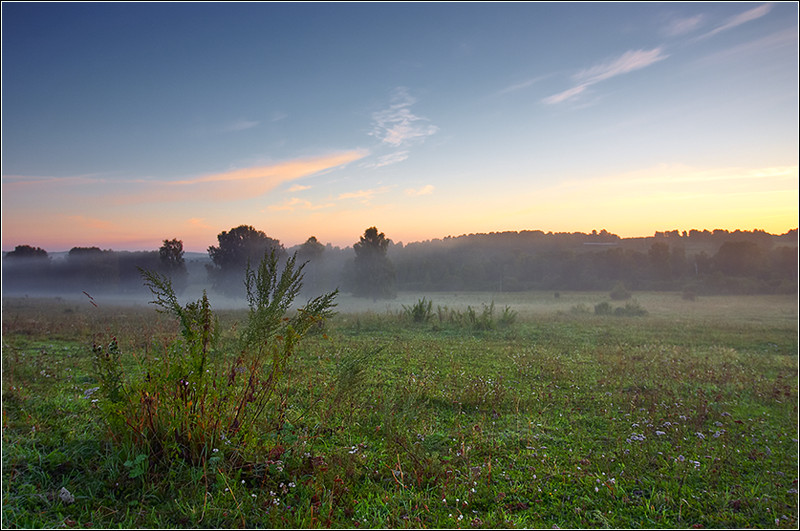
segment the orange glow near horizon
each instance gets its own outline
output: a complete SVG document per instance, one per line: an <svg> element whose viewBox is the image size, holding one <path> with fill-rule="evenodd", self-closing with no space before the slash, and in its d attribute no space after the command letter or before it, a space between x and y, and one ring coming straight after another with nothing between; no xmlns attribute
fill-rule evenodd
<svg viewBox="0 0 800 531"><path fill-rule="evenodd" d="M205 252L220 232L246 223L281 241L288 248L302 243L313 234L322 242L345 248L355 243L366 228L374 225L395 242L409 243L473 233L533 230L548 232L589 232L604 229L623 238L652 236L657 231L680 230L763 230L778 235L798 227L798 166L699 169L676 165L663 165L634 172L586 179L565 179L555 186L522 189L512 197L500 189L458 186L450 191L443 184L418 186L414 189L383 186L353 189L314 199L301 195L314 192L314 185L264 195L259 210L245 205L239 200L220 198L213 208L204 203L112 205L104 209L93 205L90 214L78 214L50 208L43 211L3 205L3 251L13 250L16 245L31 245L55 252L78 246L94 246L117 250L156 250L165 239L180 238L186 251ZM358 155L354 153L271 166L271 171L286 181L306 172L327 168ZM257 180L266 175L262 167L200 177L197 182L223 183L228 181ZM408 190L423 190L415 195Z"/></svg>

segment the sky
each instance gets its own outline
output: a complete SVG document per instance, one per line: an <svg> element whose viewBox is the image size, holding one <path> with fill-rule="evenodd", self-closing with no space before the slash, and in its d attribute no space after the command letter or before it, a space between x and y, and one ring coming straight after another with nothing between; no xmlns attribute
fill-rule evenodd
<svg viewBox="0 0 800 531"><path fill-rule="evenodd" d="M503 231L588 232L605 229L622 237L650 236L664 230L762 229L778 235L798 226L798 3L233 3L2 3L2 250L30 244L54 253L82 245L117 250L156 250L165 239L181 239L186 251L205 252L222 231L249 224L290 248L311 237L345 248L373 225L395 242L407 243L464 234Z"/></svg>

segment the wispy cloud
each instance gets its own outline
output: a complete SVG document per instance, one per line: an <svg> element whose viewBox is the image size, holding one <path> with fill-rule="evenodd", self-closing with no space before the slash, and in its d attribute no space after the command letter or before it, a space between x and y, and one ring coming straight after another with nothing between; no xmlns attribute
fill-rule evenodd
<svg viewBox="0 0 800 531"><path fill-rule="evenodd" d="M382 194L387 192L393 187L387 186L382 187L364 190L359 190L354 192L350 192L342 193L337 197L341 200L352 199L357 199L363 202L367 202L371 200L375 195Z"/></svg>
<svg viewBox="0 0 800 531"><path fill-rule="evenodd" d="M191 226L203 229L211 229L212 227L206 222L205 218L191 218L186 221Z"/></svg>
<svg viewBox="0 0 800 531"><path fill-rule="evenodd" d="M292 186L287 190L291 193L307 190L311 188L310 186L306 185L304 185L296 184Z"/></svg>
<svg viewBox="0 0 800 531"><path fill-rule="evenodd" d="M550 76L548 74L544 76L540 76L530 79L514 84L508 86L498 91L495 95L502 95L511 93L519 91L527 88Z"/></svg>
<svg viewBox="0 0 800 531"><path fill-rule="evenodd" d="M432 194L434 190L434 186L429 184L422 187L418 189L406 189L405 191L406 195L413 196L419 196L428 195Z"/></svg>
<svg viewBox="0 0 800 531"><path fill-rule="evenodd" d="M410 153L409 150L402 150L378 157L376 161L372 162L364 163L363 166L369 168L377 168L401 162L407 159Z"/></svg>
<svg viewBox="0 0 800 531"><path fill-rule="evenodd" d="M621 56L613 60L590 67L579 72L572 77L582 84L591 85L610 78L644 68L668 57L663 54L663 49L660 47L650 50L646 50L628 51Z"/></svg>
<svg viewBox="0 0 800 531"><path fill-rule="evenodd" d="M378 138L384 143L397 147L408 144L414 141L420 141L437 132L438 128L423 117L414 114L411 110L411 106L416 103L416 99L409 95L408 90L402 86L394 90L389 108L373 113L373 129L369 134Z"/></svg>
<svg viewBox="0 0 800 531"><path fill-rule="evenodd" d="M773 53L780 49L789 46L797 49L798 37L796 29L788 28L788 29L767 35L763 37L721 50L698 59L696 64L701 65L715 64L721 61L740 61L744 57L753 54L768 54Z"/></svg>
<svg viewBox="0 0 800 531"><path fill-rule="evenodd" d="M97 218L93 218L82 215L71 215L66 218L71 222L87 229L92 229L109 230L115 228L115 224L107 220Z"/></svg>
<svg viewBox="0 0 800 531"><path fill-rule="evenodd" d="M243 120L239 120L223 127L222 130L224 132L233 132L240 131L252 128L257 126L261 123L257 121Z"/></svg>
<svg viewBox="0 0 800 531"><path fill-rule="evenodd" d="M764 16L770 12L772 8L772 4L766 3L729 18L721 25L706 33L697 38L701 39L710 37L719 33L736 27Z"/></svg>
<svg viewBox="0 0 800 531"><path fill-rule="evenodd" d="M629 51L616 58L577 72L572 77L576 85L566 90L543 99L542 102L546 104L557 104L572 99L585 91L589 86L614 77L641 69L667 58L661 46L650 50L643 50Z"/></svg>
<svg viewBox="0 0 800 531"><path fill-rule="evenodd" d="M691 17L671 19L662 30L663 34L670 37L675 37L688 34L702 26L705 17L701 13Z"/></svg>
<svg viewBox="0 0 800 531"><path fill-rule="evenodd" d="M572 98L580 94L585 91L588 85L586 84L573 87L564 91L545 98L541 101L546 104L557 104Z"/></svg>
<svg viewBox="0 0 800 531"><path fill-rule="evenodd" d="M366 151L354 150L346 152L316 157L302 158L274 164L238 169L225 172L204 175L187 179L163 182L154 181L140 187L140 192L124 196L119 201L123 203L154 202L161 202L187 199L213 201L231 201L255 197L265 194L281 184L339 167L360 159L367 155Z"/></svg>
<svg viewBox="0 0 800 531"><path fill-rule="evenodd" d="M318 210L335 206L335 203L314 204L307 200L302 199L295 197L288 199L279 205L269 205L266 210L273 211L285 211L292 212L296 210Z"/></svg>

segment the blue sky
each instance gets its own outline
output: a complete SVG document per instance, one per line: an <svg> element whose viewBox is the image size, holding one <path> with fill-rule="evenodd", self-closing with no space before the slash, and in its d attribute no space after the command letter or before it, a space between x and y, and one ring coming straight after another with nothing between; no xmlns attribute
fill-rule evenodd
<svg viewBox="0 0 800 531"><path fill-rule="evenodd" d="M335 245L350 245L373 224L395 241L409 242L467 233L509 230L584 231L605 229L623 236L645 236L659 230L759 228L780 234L798 225L798 8L796 3L395 3L229 3L2 3L2 113L3 250L25 243L56 251L87 244L116 249L156 249L164 238L181 238L187 250L204 251L221 231L246 223L291 247L312 236Z"/></svg>

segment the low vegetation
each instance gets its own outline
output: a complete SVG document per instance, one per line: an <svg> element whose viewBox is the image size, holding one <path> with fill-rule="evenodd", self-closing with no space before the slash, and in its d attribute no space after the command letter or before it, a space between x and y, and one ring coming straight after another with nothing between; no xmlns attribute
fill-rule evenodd
<svg viewBox="0 0 800 531"><path fill-rule="evenodd" d="M179 305L163 277L147 277L160 313L152 307L117 307L59 300L11 299L3 300L3 527L301 527L427 527L450 528L562 527L721 527L796 528L798 524L798 444L797 299L793 296L700 298L688 301L679 293L638 293L623 306L579 293L520 294L499 313L490 298L483 306L443 304L444 294L384 312L330 312L335 293L313 300L300 313L286 305L301 277L266 264L249 276L250 310L213 311L213 299ZM534 309L531 301L542 299L564 310ZM606 301L610 312L591 312Z"/></svg>

